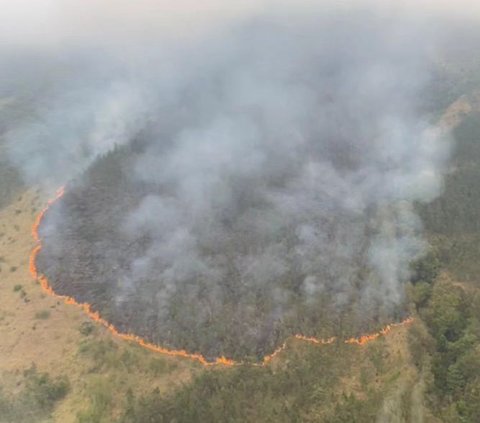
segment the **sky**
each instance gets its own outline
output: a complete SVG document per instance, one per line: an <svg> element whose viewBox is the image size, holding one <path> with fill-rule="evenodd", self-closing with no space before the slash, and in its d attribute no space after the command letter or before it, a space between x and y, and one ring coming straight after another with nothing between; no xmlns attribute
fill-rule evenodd
<svg viewBox="0 0 480 423"><path fill-rule="evenodd" d="M208 0L201 1L189 0L168 1L162 0L139 0L134 2L125 0L38 0L34 2L27 0L0 0L0 45L44 46L52 48L62 46L66 43L119 42L146 37L190 37L218 26L227 25L233 21L264 13L271 14L289 14L312 10L347 10L355 8L363 8L374 14L395 15L406 13L424 19L447 17L451 19L455 17L474 19L480 17L480 5L475 0L459 0L454 2L443 0L409 0L400 2L392 0L343 0L338 1L288 0Z"/></svg>

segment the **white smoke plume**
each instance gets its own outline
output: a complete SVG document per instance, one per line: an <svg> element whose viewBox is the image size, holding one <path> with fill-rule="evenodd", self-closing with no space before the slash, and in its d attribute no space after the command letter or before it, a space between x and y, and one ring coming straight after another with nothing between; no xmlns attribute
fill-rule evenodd
<svg viewBox="0 0 480 423"><path fill-rule="evenodd" d="M193 279L209 281L211 303L219 301L222 283L234 273L242 292L269 287L280 314L288 312L292 294L275 281L299 278L297 289L308 299L328 291L341 306L357 295L359 303L367 307L374 304L387 308L400 304L410 262L421 255L425 247L413 203L430 201L441 192L443 168L448 158L449 144L421 112L421 101L430 77L436 29L409 9L396 18L390 8L370 2L364 7L314 7L309 3L297 8L285 2L272 14L269 1L257 7L252 2L235 10L220 6L194 20L193 4L181 2L185 8L167 13L181 16L175 24L148 18L148 12L138 22L127 17L131 7L124 2L111 6L112 20L101 37L98 22L107 22L110 10L70 1L62 7L53 0L51 13L42 9L46 21L53 17L58 28L46 28L43 39L11 30L11 43L3 43L1 53L8 62L2 66L1 96L12 96L27 109L13 122L5 122L3 138L10 157L29 181L46 180L55 185L75 177L100 155L143 134L146 149L130 169L130 179L159 187L162 194L148 194L124 220L123 233L132 239L144 235L153 239L145 254L131 258L130 272L124 276L117 296L121 303L146 280L157 280L153 293L160 315L174 295ZM154 10L153 17L162 15L153 2L143 2ZM78 17L70 32L64 28Z"/></svg>

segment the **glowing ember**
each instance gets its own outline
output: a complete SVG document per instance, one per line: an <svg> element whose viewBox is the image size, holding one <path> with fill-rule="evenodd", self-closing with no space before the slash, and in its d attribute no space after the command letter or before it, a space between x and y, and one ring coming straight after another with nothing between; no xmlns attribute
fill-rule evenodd
<svg viewBox="0 0 480 423"><path fill-rule="evenodd" d="M267 365L277 356L286 349L287 343L284 343L272 353L265 356L261 362L257 363L250 363L239 361L235 361L222 356L217 358L213 361L208 361L202 354L190 353L184 350L174 350L162 347L146 341L137 335L119 332L113 325L101 317L99 313L91 309L90 304L77 302L73 297L56 294L50 284L46 276L39 274L36 265L36 259L42 247L39 235L39 227L46 213L51 206L64 195L65 191L64 187L58 189L54 198L48 201L47 206L39 213L34 222L32 228L33 238L37 244L32 251L30 257L29 266L30 272L33 278L38 281L42 289L50 295L63 300L65 304L74 305L78 307L94 321L100 324L106 328L115 336L121 339L135 343L151 351L167 355L186 358L194 360L206 366L220 365L227 366L232 366L248 364L256 366L263 366ZM394 328L407 325L413 322L413 318L409 317L401 322L389 324L378 332L344 340L344 344L364 345L390 333ZM319 345L325 345L332 344L338 340L334 337L324 339L305 336L297 333L294 338L301 341Z"/></svg>

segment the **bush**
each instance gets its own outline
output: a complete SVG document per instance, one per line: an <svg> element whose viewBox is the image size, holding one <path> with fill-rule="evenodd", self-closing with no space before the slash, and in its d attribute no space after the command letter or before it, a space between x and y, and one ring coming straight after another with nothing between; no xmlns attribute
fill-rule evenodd
<svg viewBox="0 0 480 423"><path fill-rule="evenodd" d="M87 336L93 333L95 329L95 327L93 323L86 321L88 322L83 322L80 326L79 330L82 335Z"/></svg>
<svg viewBox="0 0 480 423"><path fill-rule="evenodd" d="M430 299L432 291L432 287L429 283L422 281L415 283L411 292L412 301L415 303L417 310L422 307L426 305L427 301Z"/></svg>
<svg viewBox="0 0 480 423"><path fill-rule="evenodd" d="M67 376L63 376L53 379L51 378L48 373L44 373L38 374L34 368L33 370L29 370L27 374L26 395L33 399L38 404L41 409L48 410L52 409L55 402L65 397L69 390L70 386Z"/></svg>
<svg viewBox="0 0 480 423"><path fill-rule="evenodd" d="M7 395L2 392L2 386L0 386L0 423L36 423L42 421L51 421L49 418L57 402L65 397L69 390L70 386L68 379L64 376L53 378L47 373L38 373L34 364L31 368L24 371L23 376L23 388L15 395Z"/></svg>
<svg viewBox="0 0 480 423"><path fill-rule="evenodd" d="M37 319L44 320L49 318L50 316L50 311L48 310L43 310L35 313L35 318Z"/></svg>
<svg viewBox="0 0 480 423"><path fill-rule="evenodd" d="M436 279L440 270L440 262L438 258L434 252L430 251L428 254L423 257L412 264L411 266L413 273L411 280L413 284L418 284L416 283L422 282L430 284Z"/></svg>

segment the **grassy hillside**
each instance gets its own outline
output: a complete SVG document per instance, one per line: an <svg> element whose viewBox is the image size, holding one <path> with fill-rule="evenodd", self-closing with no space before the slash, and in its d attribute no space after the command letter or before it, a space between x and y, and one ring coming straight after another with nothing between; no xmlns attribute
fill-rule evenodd
<svg viewBox="0 0 480 423"><path fill-rule="evenodd" d="M317 346L289 339L287 349L264 368L247 367L229 368L204 368L190 361L162 356L116 339L107 331L89 321L78 308L67 305L43 293L28 273L28 258L32 244L30 226L42 203L39 193L26 192L7 207L0 211L1 227L4 234L0 242L2 259L1 268L2 274L0 316L0 369L1 375L0 422L125 422L170 421L174 415L181 421L256 421L296 421L350 421L353 414L363 421L371 421L380 404L385 404L383 413L408 416L412 411L410 390L421 388L421 381L412 366L406 340L407 328L397 328L391 335L365 347L343 345Z"/></svg>
<svg viewBox="0 0 480 423"><path fill-rule="evenodd" d="M407 306L416 319L412 326L397 328L389 335L362 347L337 343L326 346L317 346L291 339L287 340L287 348L266 367L205 368L191 361L159 355L118 339L102 327L94 324L77 308L45 294L28 273L28 260L33 243L30 232L34 218L49 196L33 189L25 190L8 166L1 169L0 181L1 198L0 209L0 423L35 422L81 423L208 422L378 422L473 423L480 421L480 210L480 172L477 168L480 160L480 120L478 114L470 114L455 130L457 145L442 197L420 210L432 247L430 255L414 265L416 272L407 288L409 301ZM355 317L353 313L334 323L337 333L347 333L353 329Z"/></svg>
<svg viewBox="0 0 480 423"><path fill-rule="evenodd" d="M44 206L47 196L32 190L17 195L9 205L0 209L0 423L27 422L111 422L114 414L119 412L127 405L123 402L129 389L141 394L155 388L164 393L187 381L202 368L192 362L152 354L142 348L113 338L109 332L91 322L80 309L66 304L44 293L29 273L29 256L34 244L31 235L31 226L37 213Z"/></svg>

